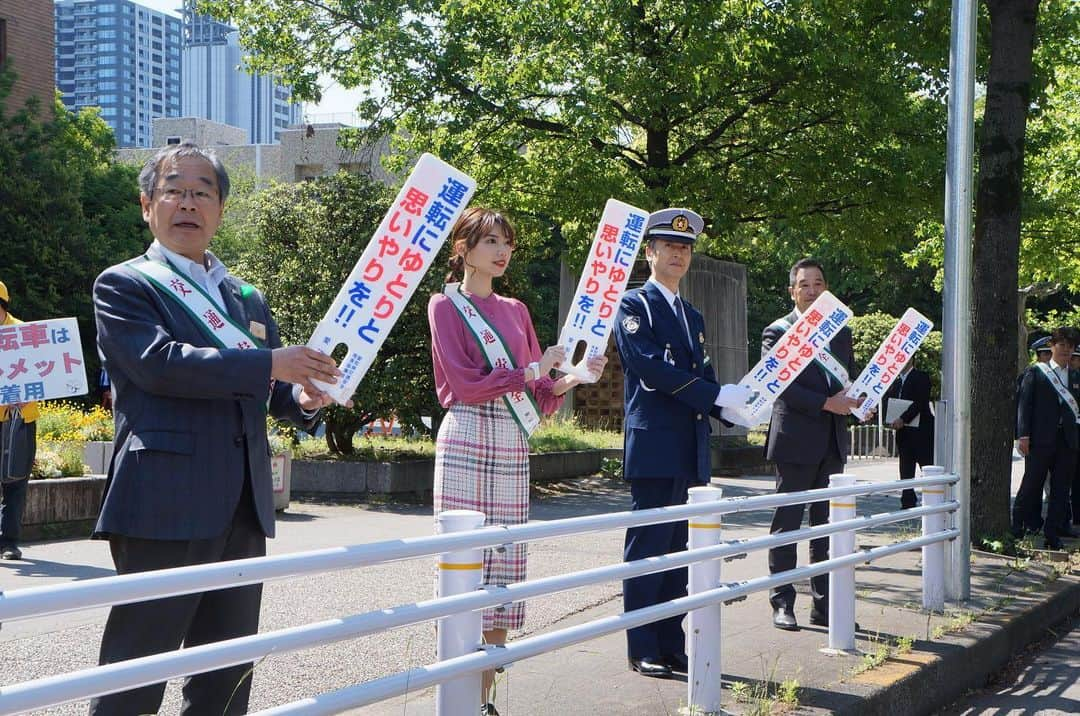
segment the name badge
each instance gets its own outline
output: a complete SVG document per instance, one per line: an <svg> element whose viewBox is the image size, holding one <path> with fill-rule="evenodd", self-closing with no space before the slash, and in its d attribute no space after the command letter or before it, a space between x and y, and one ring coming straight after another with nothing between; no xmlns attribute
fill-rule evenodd
<svg viewBox="0 0 1080 716"><path fill-rule="evenodd" d="M249 333L261 340L266 340L267 337L266 326L258 321L250 321L249 326Z"/></svg>

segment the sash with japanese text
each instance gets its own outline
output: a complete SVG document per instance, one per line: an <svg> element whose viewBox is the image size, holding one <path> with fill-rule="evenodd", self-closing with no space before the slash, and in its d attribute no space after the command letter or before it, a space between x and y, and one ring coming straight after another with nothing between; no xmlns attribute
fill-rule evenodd
<svg viewBox="0 0 1080 716"><path fill-rule="evenodd" d="M451 283L444 286L444 293L455 307L478 344L484 356L489 368L515 369L517 365L503 338L495 328L487 322L473 303L461 290L459 283ZM503 396L503 400L526 437L530 436L540 422L540 415L538 407L528 390L510 392Z"/></svg>
<svg viewBox="0 0 1080 716"><path fill-rule="evenodd" d="M1078 423L1080 423L1080 409L1075 398L1072 394L1062 382L1053 369L1046 363L1035 363L1036 366L1043 374L1057 393L1060 400L1069 407Z"/></svg>

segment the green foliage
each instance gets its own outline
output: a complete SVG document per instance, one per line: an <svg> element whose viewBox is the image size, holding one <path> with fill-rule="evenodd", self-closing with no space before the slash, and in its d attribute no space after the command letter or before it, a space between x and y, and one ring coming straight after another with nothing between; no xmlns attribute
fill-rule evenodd
<svg viewBox="0 0 1080 716"><path fill-rule="evenodd" d="M261 288L273 311L285 344L304 344L325 313L376 230L394 195L385 186L355 175L342 173L298 184L274 185L251 197L244 226L234 226L237 258L233 271ZM439 288L439 271L431 271L380 350L378 362L368 371L353 397L355 408L333 406L326 411L327 441L332 450L345 453L352 450L352 436L373 419L397 417L406 428L421 426L421 416L438 414L430 362L429 334L426 317L427 296Z"/></svg>
<svg viewBox="0 0 1080 716"><path fill-rule="evenodd" d="M552 418L544 421L529 438L530 451L539 453L565 451L621 448L623 444L622 434L618 432L585 428L572 419L562 419Z"/></svg>
<svg viewBox="0 0 1080 716"><path fill-rule="evenodd" d="M369 122L358 140L394 136L398 152L389 162L397 170L420 150L432 151L478 178L480 201L510 209L544 228L532 238L551 238L553 251L580 265L604 201L612 195L648 209L674 205L691 206L708 219L708 238L701 248L716 257L765 262L764 281L750 284L762 297L777 295L773 261L783 268L804 253L826 254L860 268L849 293L866 292L866 308L896 311L903 306L874 303L882 273L898 273L910 287L899 254L915 245L918 225L941 214L941 201L948 8L942 4L833 0L815 3L724 3L705 0L631 4L614 0L539 0L522 4L480 0L363 3L341 0L297 4L291 0L210 0L202 5L241 28L241 41L252 50L251 67L281 74L300 98L317 98L319 73L326 73L341 86L369 88L357 111ZM753 315L780 315L773 307L751 297Z"/></svg>
<svg viewBox="0 0 1080 716"><path fill-rule="evenodd" d="M854 353L859 370L871 359L881 343L888 335L899 319L884 313L877 312L852 318L849 324L852 332ZM940 364L942 348L942 333L936 329L928 335L916 354L914 360L914 366L926 371L930 375L932 400L940 395Z"/></svg>
<svg viewBox="0 0 1080 716"><path fill-rule="evenodd" d="M82 443L76 442L41 442L38 447L31 473L31 479L39 479L83 476L89 468L83 463Z"/></svg>
<svg viewBox="0 0 1080 716"><path fill-rule="evenodd" d="M150 239L141 219L136 182L137 169L110 163L114 145L110 127L90 108L73 115L56 99L51 120L43 114L36 98L21 108L7 108L6 103L15 74L7 70L0 73L0 234L3 244L3 279L12 295L12 313L27 321L74 315L78 319L88 374L93 385L97 367L91 299L92 281L105 267L139 253Z"/></svg>

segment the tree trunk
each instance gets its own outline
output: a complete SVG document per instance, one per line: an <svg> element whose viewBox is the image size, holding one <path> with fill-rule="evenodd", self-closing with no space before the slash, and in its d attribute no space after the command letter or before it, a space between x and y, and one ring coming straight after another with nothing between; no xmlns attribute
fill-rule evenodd
<svg viewBox="0 0 1080 716"><path fill-rule="evenodd" d="M989 11L991 54L980 148L973 255L972 426L971 463L971 531L974 538L1005 534L1009 526L1011 451L1015 427L1014 395L1017 348L1018 275L1024 143L1032 77L1032 56L1039 0L985 0Z"/></svg>

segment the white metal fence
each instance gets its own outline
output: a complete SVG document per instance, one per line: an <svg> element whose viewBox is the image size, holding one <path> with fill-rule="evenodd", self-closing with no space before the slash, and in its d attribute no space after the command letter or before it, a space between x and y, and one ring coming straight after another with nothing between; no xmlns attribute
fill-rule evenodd
<svg viewBox="0 0 1080 716"><path fill-rule="evenodd" d="M830 573L830 649L854 649L854 567L919 546L923 551L923 606L939 612L944 606L944 543L960 533L945 523L960 505L948 494L959 478L928 466L916 480L857 485L850 475L837 475L825 490L723 499L718 487L693 488L687 505L646 510L595 515L513 526L472 529L484 516L466 511L440 515L443 534L95 579L68 584L22 589L0 594L0 623L16 620L277 579L438 555L442 573L440 598L110 664L0 687L0 714L15 714L110 693L434 619L439 621L438 662L270 709L265 714L330 714L437 685L436 712L442 716L479 712L480 672L586 640L688 612L691 633L699 636L689 642L688 704L706 713L720 710L720 614L722 605L770 588L825 573ZM483 548L679 520L691 521L688 551L496 587L480 587L481 552ZM688 597L514 641L500 648L483 648L476 610L604 582L614 581L685 566L690 568ZM746 539L723 540L722 515L829 499L830 524ZM830 538L830 560L782 573L736 582L722 581L722 562L748 553L825 536ZM864 551L853 548L855 531L922 517L922 537ZM856 518L853 497L907 489L923 491L922 507Z"/></svg>

